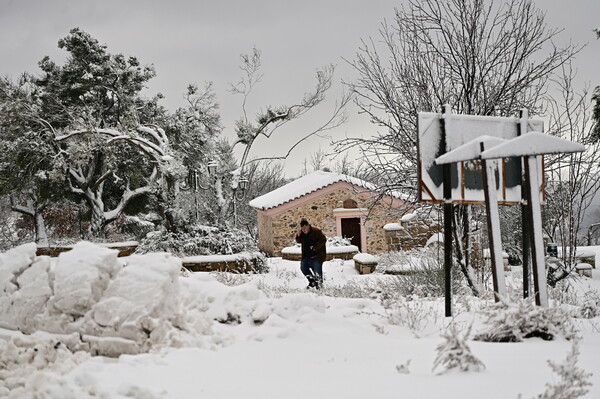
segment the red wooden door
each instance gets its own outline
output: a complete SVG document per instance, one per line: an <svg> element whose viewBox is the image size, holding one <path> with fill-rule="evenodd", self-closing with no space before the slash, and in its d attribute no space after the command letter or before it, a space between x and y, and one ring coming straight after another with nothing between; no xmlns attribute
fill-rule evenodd
<svg viewBox="0 0 600 399"><path fill-rule="evenodd" d="M361 242L361 233L360 218L342 218L341 221L342 236L351 239L351 244L357 246L362 253Z"/></svg>

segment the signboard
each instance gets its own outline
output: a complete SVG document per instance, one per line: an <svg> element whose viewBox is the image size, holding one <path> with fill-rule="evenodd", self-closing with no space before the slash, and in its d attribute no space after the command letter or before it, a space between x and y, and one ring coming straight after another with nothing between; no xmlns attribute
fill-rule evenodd
<svg viewBox="0 0 600 399"><path fill-rule="evenodd" d="M521 119L513 117L498 117L454 114L428 113L418 113L418 161L419 197L420 201L440 203L444 201L442 166L434 163L436 158L480 136L486 135L511 140L519 135ZM452 191L451 200L455 203L472 203L485 204L484 185L479 161L451 163L451 183ZM521 203L522 197L521 192L522 170L521 157L503 158L495 172L495 176L498 204L512 204ZM543 120L527 120L527 132L543 131ZM538 163L539 177L542 186L540 192L543 193L543 157L539 156L535 158ZM442 129L442 117L444 122L444 129ZM445 138L441 133L445 130Z"/></svg>

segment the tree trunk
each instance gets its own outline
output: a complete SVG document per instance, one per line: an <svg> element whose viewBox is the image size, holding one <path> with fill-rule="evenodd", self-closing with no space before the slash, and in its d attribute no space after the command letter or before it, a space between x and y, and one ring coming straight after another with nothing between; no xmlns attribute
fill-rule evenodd
<svg viewBox="0 0 600 399"><path fill-rule="evenodd" d="M464 233L460 234L457 227L459 223L457 219L453 225L453 230L455 241L457 248L456 252L457 256L457 260L461 268L461 270L466 279L468 285L474 296L480 296L480 289L476 283L475 274L473 269L466 260L470 251L465 250L463 238ZM457 213L461 213L463 217L469 218L470 212L461 208L469 205L460 205L456 207L455 216L456 218ZM464 221L463 225L466 229L470 229L470 224L468 221Z"/></svg>
<svg viewBox="0 0 600 399"><path fill-rule="evenodd" d="M91 209L91 219L89 228L88 232L90 236L95 237L101 237L103 233L104 228L107 223L103 208L103 205L100 201L87 197L88 203Z"/></svg>
<svg viewBox="0 0 600 399"><path fill-rule="evenodd" d="M175 200L177 192L177 181L175 177L171 175L164 176L165 187L161 195L161 202L160 206L163 216L165 229L170 232L177 232L178 228L175 207Z"/></svg>
<svg viewBox="0 0 600 399"><path fill-rule="evenodd" d="M34 231L35 241L38 247L48 247L49 245L46 227L42 212L45 206L46 205L37 205L35 200L36 196L32 194L33 199L28 199L26 206L19 205L15 205L13 200L11 197L11 209L16 212L32 217L34 222Z"/></svg>
<svg viewBox="0 0 600 399"><path fill-rule="evenodd" d="M42 208L36 208L34 217L35 225L35 235L36 243L38 247L49 247L48 237L44 219L42 213Z"/></svg>

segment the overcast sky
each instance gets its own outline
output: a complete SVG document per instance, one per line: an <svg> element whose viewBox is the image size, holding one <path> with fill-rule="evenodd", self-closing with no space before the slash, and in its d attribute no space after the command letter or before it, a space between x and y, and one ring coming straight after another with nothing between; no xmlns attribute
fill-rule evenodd
<svg viewBox="0 0 600 399"><path fill-rule="evenodd" d="M313 85L316 69L327 64L337 64L336 81L350 81L356 76L342 58L352 59L363 38L377 38L380 25L384 19L392 20L394 7L402 6L403 0L360 1L350 0L257 1L127 0L0 0L0 74L15 77L23 71L38 73L37 63L45 54L58 61L64 59L64 51L57 49L57 41L66 36L71 28L79 26L107 46L109 52L137 56L143 64L154 64L158 75L150 84L149 93L162 92L166 97L164 104L172 110L184 104L182 96L188 83L212 81L220 104L226 135L233 135L233 121L241 115L241 98L228 93L228 86L240 79L239 55L250 52L254 45L262 51L264 79L250 100L249 110L252 114L267 105L286 104L300 99ZM581 84L588 83L593 86L600 85L600 40L596 40L592 29L600 26L600 0L536 0L537 6L547 12L547 26L565 29L559 39L588 45L579 55L576 63ZM281 140L269 142L268 150L278 155L286 152L287 146L303 133L323 120L330 108L326 107L302 123L281 131ZM288 175L293 176L300 172L302 161L320 146L327 150L328 138L314 140L298 148L286 164ZM370 134L375 128L350 108L351 121L334 132L334 136ZM330 94L332 98L340 97L342 85L338 84ZM267 146L263 144L259 150L264 151Z"/></svg>

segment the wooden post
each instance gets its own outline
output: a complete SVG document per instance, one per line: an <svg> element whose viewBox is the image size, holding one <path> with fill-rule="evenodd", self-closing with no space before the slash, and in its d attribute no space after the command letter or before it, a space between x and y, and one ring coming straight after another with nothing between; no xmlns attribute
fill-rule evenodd
<svg viewBox="0 0 600 399"><path fill-rule="evenodd" d="M522 174L521 195L522 201L521 206L522 228L522 262L523 294L523 298L529 298L530 276L531 243L531 234L529 222L530 218L529 211L529 207L527 203L529 182L524 173L525 166L523 158L521 164L523 169ZM520 111L520 121L518 135L519 136L527 133L527 127L528 111L524 109Z"/></svg>
<svg viewBox="0 0 600 399"><path fill-rule="evenodd" d="M524 158L526 179L529 181L528 188L529 226L530 230L532 259L532 269L535 293L535 304L544 307L548 307L547 285L543 244L543 238L541 232L541 226L542 222L541 215L541 208L539 192L539 184L537 168L537 161L535 156L525 156Z"/></svg>
<svg viewBox="0 0 600 399"><path fill-rule="evenodd" d="M451 180L451 164L443 164L443 184L444 206L444 275L445 307L445 316L448 317L452 316L452 234L453 212ZM446 142L445 122L443 116L450 113L450 106L444 105L442 110L441 129L442 150L447 151Z"/></svg>
<svg viewBox="0 0 600 399"><path fill-rule="evenodd" d="M487 224L489 249L493 280L493 285L495 296L495 301L498 302L500 298L506 296L506 288L503 263L501 240L501 235L496 188L496 182L494 176L494 167L497 161L481 159L482 166ZM485 151L485 146L483 142L479 144L481 152Z"/></svg>

